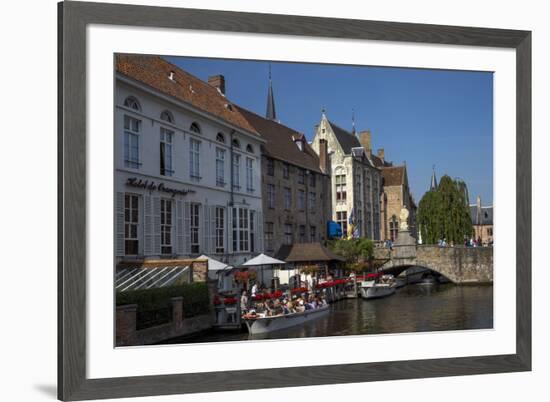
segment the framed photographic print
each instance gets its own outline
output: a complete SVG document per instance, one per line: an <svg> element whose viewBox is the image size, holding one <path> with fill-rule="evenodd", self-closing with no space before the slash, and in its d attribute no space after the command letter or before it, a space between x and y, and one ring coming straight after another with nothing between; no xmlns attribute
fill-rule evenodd
<svg viewBox="0 0 550 402"><path fill-rule="evenodd" d="M344 383L531 370L531 33L524 31L78 2L59 3L59 399L75 400Z"/></svg>

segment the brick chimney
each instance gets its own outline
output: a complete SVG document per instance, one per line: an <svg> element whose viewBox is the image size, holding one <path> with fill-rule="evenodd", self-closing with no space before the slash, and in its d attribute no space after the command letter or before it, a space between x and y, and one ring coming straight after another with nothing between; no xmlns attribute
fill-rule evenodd
<svg viewBox="0 0 550 402"><path fill-rule="evenodd" d="M208 77L208 84L218 89L221 94L225 96L225 79L223 75L214 75L216 76L212 76Z"/></svg>
<svg viewBox="0 0 550 402"><path fill-rule="evenodd" d="M328 147L327 140L325 139L319 139L319 159L320 169L326 174L330 173L329 172L328 163Z"/></svg>
<svg viewBox="0 0 550 402"><path fill-rule="evenodd" d="M366 150L367 154L370 152L371 148L371 134L370 130L365 130L367 131L360 131L358 135L361 146Z"/></svg>
<svg viewBox="0 0 550 402"><path fill-rule="evenodd" d="M384 160L384 150L385 149L381 148L377 150L377 154L378 158L382 160L383 162Z"/></svg>

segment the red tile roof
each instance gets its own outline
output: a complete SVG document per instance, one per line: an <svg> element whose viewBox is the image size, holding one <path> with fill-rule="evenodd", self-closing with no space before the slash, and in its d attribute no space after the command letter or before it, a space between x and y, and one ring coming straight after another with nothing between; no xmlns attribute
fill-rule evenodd
<svg viewBox="0 0 550 402"><path fill-rule="evenodd" d="M237 108L247 120L267 142L262 148L262 152L267 156L278 159L309 170L321 173L319 157L307 142L304 135L290 128L275 121L267 119L238 106ZM303 152L299 149L294 140L299 138L303 138Z"/></svg>
<svg viewBox="0 0 550 402"><path fill-rule="evenodd" d="M127 55L116 55L116 71L121 74L185 103L250 133L259 136L257 132L227 98L214 87L161 58L157 56ZM172 81L169 77L171 72L175 73Z"/></svg>

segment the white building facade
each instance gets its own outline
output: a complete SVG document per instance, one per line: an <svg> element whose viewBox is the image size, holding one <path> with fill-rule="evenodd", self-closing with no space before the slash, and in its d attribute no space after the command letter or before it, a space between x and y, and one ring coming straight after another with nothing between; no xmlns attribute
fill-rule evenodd
<svg viewBox="0 0 550 402"><path fill-rule="evenodd" d="M342 129L329 121L323 113L320 121L316 128L315 134L311 144L312 148L319 154L323 152L322 147L326 147L329 161L329 169L331 179L332 219L341 226L343 236L365 237L374 240L380 240L380 208L381 182L381 171L373 163L370 149L365 149L356 136ZM349 225L353 225L353 234Z"/></svg>
<svg viewBox="0 0 550 402"><path fill-rule="evenodd" d="M260 146L263 141L260 137L218 116L143 83L133 77L116 72L115 123L115 253L117 261L132 259L191 258L204 254L233 265L238 265L263 251L262 203L261 196L261 159ZM194 94L204 89L211 95L203 85L195 82L188 89ZM157 79L175 79L167 75Z"/></svg>

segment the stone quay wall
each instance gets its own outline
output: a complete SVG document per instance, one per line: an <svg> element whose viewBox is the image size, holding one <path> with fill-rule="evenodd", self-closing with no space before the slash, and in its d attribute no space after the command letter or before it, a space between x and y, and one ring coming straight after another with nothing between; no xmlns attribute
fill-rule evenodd
<svg viewBox="0 0 550 402"><path fill-rule="evenodd" d="M200 315L184 319L183 302L183 297L172 298L172 320L168 323L139 330L136 329L137 319L137 304L117 306L116 313L116 346L122 346L143 345L152 344L176 337L190 335L212 328L213 324L213 318L212 314L208 314Z"/></svg>

